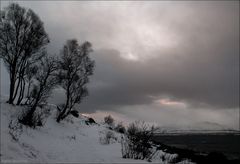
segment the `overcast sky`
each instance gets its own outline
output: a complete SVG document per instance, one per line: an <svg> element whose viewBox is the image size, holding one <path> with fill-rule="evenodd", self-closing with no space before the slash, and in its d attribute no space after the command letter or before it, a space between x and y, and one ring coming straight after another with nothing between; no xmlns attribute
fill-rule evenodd
<svg viewBox="0 0 240 164"><path fill-rule="evenodd" d="M49 53L57 55L67 39L76 38L80 43L87 40L93 44L94 52L90 55L96 61L96 68L89 84L90 94L77 109L84 113L88 113L101 120L106 113L110 113L119 120L130 121L139 119L165 126L192 126L202 122L209 122L221 124L227 127L238 128L239 124L239 1L226 2L222 1L202 1L198 2L190 1L154 1L150 2L146 1L133 2L129 1L121 2L112 1L108 2L74 1L70 2L64 1L57 2L53 1L19 1L20 5L33 9L40 17L50 38L51 43L47 46ZM1 91L3 95L8 93L8 75L1 64ZM59 89L53 96L52 101L59 103L65 98ZM2 8L10 3L6 1L2 3Z"/></svg>

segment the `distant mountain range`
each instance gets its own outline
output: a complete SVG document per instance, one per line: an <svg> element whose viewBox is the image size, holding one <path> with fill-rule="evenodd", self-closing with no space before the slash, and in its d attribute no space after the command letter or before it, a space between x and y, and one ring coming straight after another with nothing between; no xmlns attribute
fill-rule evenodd
<svg viewBox="0 0 240 164"><path fill-rule="evenodd" d="M180 127L166 126L160 127L157 133L238 133L240 132L239 130L227 127L218 123L211 122L205 121L207 122L201 122L193 124L189 126L178 126Z"/></svg>

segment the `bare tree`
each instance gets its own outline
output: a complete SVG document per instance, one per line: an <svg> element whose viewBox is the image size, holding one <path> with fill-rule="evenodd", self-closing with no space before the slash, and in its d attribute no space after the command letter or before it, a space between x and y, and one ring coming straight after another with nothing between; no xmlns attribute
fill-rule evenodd
<svg viewBox="0 0 240 164"><path fill-rule="evenodd" d="M35 82L35 83L30 95L29 106L28 104L29 110L19 121L24 124L29 126L33 126L34 128L36 120L34 120L34 112L36 111L37 107L43 107L46 103L47 98L50 96L51 92L58 83L58 80L56 74L57 69L58 69L56 60L52 57L50 57L44 56L38 64L37 69L38 67L38 70L34 76Z"/></svg>
<svg viewBox="0 0 240 164"><path fill-rule="evenodd" d="M72 109L76 103L80 103L83 97L87 96L88 92L87 91L86 84L88 83L89 79L88 77L93 74L94 63L95 62L90 59L89 54L92 50L90 42L86 42L81 45L78 44L77 40L73 39L72 40L68 40L64 46L62 51L61 52L61 58L59 64L59 75L58 75L60 83L62 87L65 91L66 96L66 100L64 104L61 105L61 107L58 107L59 111L59 114L57 118L57 122L59 122L69 115Z"/></svg>
<svg viewBox="0 0 240 164"><path fill-rule="evenodd" d="M36 58L39 54L37 53L43 49L43 48L49 41L48 37L43 27L43 23L40 19L31 9L27 9L22 7L15 3L11 3L8 7L1 11L0 32L0 58L2 58L7 69L9 73L10 81L10 92L8 102L9 104L13 104L17 94L20 86L22 92L18 95L20 95L19 102L21 98L22 100L23 93L25 86L24 76L26 72L25 69L29 64L29 61L35 54Z"/></svg>

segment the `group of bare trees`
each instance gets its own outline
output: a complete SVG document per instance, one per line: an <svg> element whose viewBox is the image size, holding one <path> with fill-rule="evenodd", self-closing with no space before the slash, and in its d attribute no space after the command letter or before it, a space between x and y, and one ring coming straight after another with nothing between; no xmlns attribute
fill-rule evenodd
<svg viewBox="0 0 240 164"><path fill-rule="evenodd" d="M13 104L18 94L17 104L20 104L24 93L26 81L27 68L38 61L41 57L40 53L42 52L44 47L49 41L48 36L44 29L42 21L39 18L31 9L26 9L14 3L10 5L5 9L1 13L0 34L0 56L3 60L6 67L9 72L10 80L10 88L8 104Z"/></svg>
<svg viewBox="0 0 240 164"><path fill-rule="evenodd" d="M22 124L31 125L33 123L34 113L38 107L43 107L46 103L48 98L55 87L62 87L65 91L66 97L66 101L58 107L59 111L57 118L57 122L59 122L68 116L76 103L80 103L83 97L88 94L86 86L89 80L89 76L93 74L94 62L90 59L89 55L92 50L92 46L89 42L85 42L79 46L78 42L74 39L68 40L60 52L60 57L53 57L49 55L46 50L46 45L50 42L47 34L44 28L43 23L37 15L30 9L22 7L15 3L12 3L1 12L0 23L0 57L3 61L9 73L10 85L8 104L27 105L28 111L21 120Z"/></svg>

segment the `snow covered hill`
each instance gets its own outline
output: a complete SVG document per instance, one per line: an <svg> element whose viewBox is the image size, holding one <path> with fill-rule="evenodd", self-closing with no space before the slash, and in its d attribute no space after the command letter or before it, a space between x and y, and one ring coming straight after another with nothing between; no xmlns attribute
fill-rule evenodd
<svg viewBox="0 0 240 164"><path fill-rule="evenodd" d="M12 123L16 120L17 116L22 109L22 107L18 107L6 104L5 102L1 101L1 162L4 163L14 162L21 163L30 163L34 162L49 163L57 162L66 163L72 162L83 163L148 163L147 161L141 160L123 159L121 153L120 134L115 132L114 134L117 139L109 144L101 144L99 139L110 129L101 124L89 125L85 123L86 118L82 116L79 118L72 118L57 124L55 120L55 111L53 106L51 114L43 127L35 129L28 128L24 126L22 128L22 132L14 131L14 135L17 136L17 140L13 139L9 132L9 124L13 119ZM153 162L167 163L173 158L177 156L176 154L168 154L161 151L159 151L155 154ZM186 160L180 163L191 163ZM165 161L161 160L164 155Z"/></svg>

